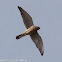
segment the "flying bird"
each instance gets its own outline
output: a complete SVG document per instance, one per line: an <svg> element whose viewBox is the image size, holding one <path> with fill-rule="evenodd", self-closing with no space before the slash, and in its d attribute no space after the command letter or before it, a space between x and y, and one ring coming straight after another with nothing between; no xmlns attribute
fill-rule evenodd
<svg viewBox="0 0 62 62"><path fill-rule="evenodd" d="M25 32L17 36L16 35L16 39L19 39L27 35L30 35L31 39L32 39L36 46L39 50L42 56L44 54L44 50L43 43L41 36L38 34L37 30L41 29L40 28L40 27L34 25L33 22L32 18L31 17L25 10L18 6L18 8L21 13L21 15L23 19L23 21L27 29L26 28Z"/></svg>

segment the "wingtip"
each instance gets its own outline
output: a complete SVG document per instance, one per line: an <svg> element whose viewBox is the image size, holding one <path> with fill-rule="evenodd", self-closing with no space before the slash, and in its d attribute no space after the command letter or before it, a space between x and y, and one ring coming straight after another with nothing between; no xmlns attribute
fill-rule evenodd
<svg viewBox="0 0 62 62"><path fill-rule="evenodd" d="M41 54L42 56L44 55L42 54Z"/></svg>
<svg viewBox="0 0 62 62"><path fill-rule="evenodd" d="M18 10L20 8L18 5Z"/></svg>
<svg viewBox="0 0 62 62"><path fill-rule="evenodd" d="M39 50L42 56L43 56L44 52L43 48L42 50Z"/></svg>
<svg viewBox="0 0 62 62"><path fill-rule="evenodd" d="M18 6L19 11L20 9L20 7Z"/></svg>
<svg viewBox="0 0 62 62"><path fill-rule="evenodd" d="M18 6L18 8L21 12L22 8Z"/></svg>

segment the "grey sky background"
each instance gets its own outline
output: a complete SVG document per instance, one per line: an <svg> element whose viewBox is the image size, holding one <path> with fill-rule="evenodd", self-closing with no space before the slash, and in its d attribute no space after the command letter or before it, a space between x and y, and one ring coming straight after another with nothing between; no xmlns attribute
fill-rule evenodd
<svg viewBox="0 0 62 62"><path fill-rule="evenodd" d="M45 62L62 62L62 0L0 0L0 59L21 59L23 58L27 60L27 62L42 62L40 61ZM18 9L17 6L20 6L30 14L32 18L35 25L40 27L41 29L38 31L43 40L44 46L44 54L42 57L40 53L33 42L32 41L30 37L31 36L26 36L20 39L21 40L16 40L16 36L24 32L26 28L25 28L22 18Z"/></svg>

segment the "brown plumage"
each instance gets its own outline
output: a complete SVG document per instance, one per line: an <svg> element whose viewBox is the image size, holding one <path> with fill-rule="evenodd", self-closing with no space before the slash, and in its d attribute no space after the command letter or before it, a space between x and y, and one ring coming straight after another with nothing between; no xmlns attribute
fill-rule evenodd
<svg viewBox="0 0 62 62"><path fill-rule="evenodd" d="M19 11L20 10L22 18L23 18L23 21L27 29L26 28L25 32L17 36L16 35L16 39L19 39L27 35L30 35L31 39L32 39L36 46L39 50L42 56L44 53L44 51L42 39L38 33L37 30L39 30L41 28L37 26L34 26L31 16L24 10L20 7L18 6Z"/></svg>

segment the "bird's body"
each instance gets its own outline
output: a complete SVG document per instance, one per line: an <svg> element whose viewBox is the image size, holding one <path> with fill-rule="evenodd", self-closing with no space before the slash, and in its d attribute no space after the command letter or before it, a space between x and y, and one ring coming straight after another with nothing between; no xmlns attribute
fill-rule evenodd
<svg viewBox="0 0 62 62"><path fill-rule="evenodd" d="M36 30L36 27L34 25L29 28L25 30L25 33L29 35Z"/></svg>
<svg viewBox="0 0 62 62"><path fill-rule="evenodd" d="M36 31L40 29L40 27L34 26L35 25L32 26L24 31L26 32L25 33L29 35L31 35L31 33L38 32Z"/></svg>
<svg viewBox="0 0 62 62"><path fill-rule="evenodd" d="M25 30L25 32L20 35L17 36L16 39L22 38L24 36L33 34L38 31L36 30L39 30L40 28L41 27L34 26L34 25L29 28Z"/></svg>
<svg viewBox="0 0 62 62"><path fill-rule="evenodd" d="M20 7L18 6L19 11L20 10L23 20L24 23L27 29L26 28L25 32L17 36L16 35L16 39L19 39L27 35L30 35L31 39L32 39L36 46L39 50L42 56L44 52L43 44L42 40L40 36L37 32L38 29L39 31L40 27L36 26L34 26L31 16L24 10Z"/></svg>

